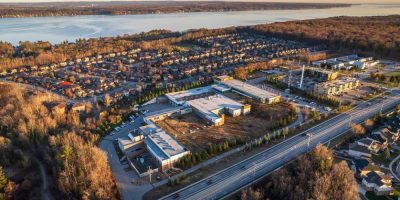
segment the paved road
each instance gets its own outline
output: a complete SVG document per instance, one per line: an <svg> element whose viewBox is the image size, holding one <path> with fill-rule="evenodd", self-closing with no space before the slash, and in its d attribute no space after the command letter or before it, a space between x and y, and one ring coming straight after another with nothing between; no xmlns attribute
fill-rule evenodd
<svg viewBox="0 0 400 200"><path fill-rule="evenodd" d="M216 173L204 179L190 185L178 191L164 197L161 199L220 199L224 198L268 174L282 166L287 162L294 159L300 155L308 151L320 143L326 143L350 129L350 123L359 123L379 112L394 107L400 103L400 89L396 89L385 99L375 100L369 103L365 102L345 113L341 114L307 130L302 133L259 153L222 171Z"/></svg>
<svg viewBox="0 0 400 200"><path fill-rule="evenodd" d="M398 181L400 181L400 155L397 156L397 157L392 160L389 166L389 168L394 178ZM399 161L396 166L396 168L393 167L394 163L398 162L396 161Z"/></svg>
<svg viewBox="0 0 400 200"><path fill-rule="evenodd" d="M45 167L41 161L36 158L37 157L32 156L32 157L34 161L38 166L40 172L41 180L42 178L41 195L41 199L44 200L50 200L54 199L51 194L49 190L48 179L47 174L45 168Z"/></svg>
<svg viewBox="0 0 400 200"><path fill-rule="evenodd" d="M120 161L115 150L113 143L114 140L120 137L126 136L130 131L139 126L143 121L143 117L139 116L141 117L136 118L134 123L127 123L127 125L119 130L115 135L111 136L107 136L101 141L99 146L103 151L107 152L109 164L110 164L113 174L122 197L122 199L142 199L142 195L153 188L152 184L136 185L132 184L132 181L139 178L137 174L133 170L127 171L124 169L129 168L128 164L123 165Z"/></svg>

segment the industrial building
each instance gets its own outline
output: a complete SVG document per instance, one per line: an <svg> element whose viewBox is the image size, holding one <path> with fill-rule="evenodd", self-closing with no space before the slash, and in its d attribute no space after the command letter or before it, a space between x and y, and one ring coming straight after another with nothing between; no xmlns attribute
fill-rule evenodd
<svg viewBox="0 0 400 200"><path fill-rule="evenodd" d="M148 150L153 156L157 161L161 170L162 171L173 167L174 163L178 161L182 157L190 153L190 151L180 144L171 136L167 132L160 128L158 128L154 133L148 134L144 141Z"/></svg>
<svg viewBox="0 0 400 200"><path fill-rule="evenodd" d="M216 126L223 125L224 123L225 113L235 117L240 115L249 113L251 109L251 105L244 105L225 96L221 94L217 94L215 93L226 91L231 89L221 85L213 85L209 86L198 88L172 93L166 94L166 97L169 99L171 104L177 106L182 106L187 108L191 108L196 114L205 120L209 123Z"/></svg>
<svg viewBox="0 0 400 200"><path fill-rule="evenodd" d="M263 103L267 103L270 104L275 103L280 101L280 96L257 87L235 79L232 78L234 77L226 76L219 76L214 79L215 82L220 85L224 86L228 88L233 92L235 92L241 95L254 99Z"/></svg>
<svg viewBox="0 0 400 200"><path fill-rule="evenodd" d="M369 62L373 60L372 56L367 58L360 57L356 54L350 54L352 55L343 56L335 58L331 58L329 59L316 61L312 62L312 65L315 66L320 67L327 66L333 69L343 69L347 70L351 69L355 67L359 69L363 69L367 66Z"/></svg>
<svg viewBox="0 0 400 200"><path fill-rule="evenodd" d="M125 137L118 138L118 144L121 151L125 153L131 163L134 162L135 157L143 153L147 150L155 161L158 168L151 170L156 171L163 171L172 167L175 162L182 157L190 153L184 146L180 144L171 136L164 130L156 125L150 120L145 120L147 125L139 127L138 131L133 131ZM144 175L146 171L141 170L138 166L131 164L131 165L140 176Z"/></svg>
<svg viewBox="0 0 400 200"><path fill-rule="evenodd" d="M244 105L233 100L223 95L217 94L215 95L209 96L201 98L191 100L187 102L188 104L193 110L196 114L204 119L208 122L216 126L224 124L225 113L234 117L249 113L251 108L250 105Z"/></svg>
<svg viewBox="0 0 400 200"><path fill-rule="evenodd" d="M131 151L135 156L128 156L128 160L133 160L131 163L135 163L135 159L139 155L135 152L142 152L146 150L155 161L158 169L151 169L158 171L163 171L172 167L182 157L191 152L173 138L171 135L154 123L156 121L165 119L167 117L182 115L194 111L200 117L207 121L210 125L217 126L224 124L226 114L234 117L250 113L251 105L244 105L221 94L222 92L231 90L231 88L224 85L212 85L183 91L166 94L162 102L169 102L172 106L152 113L144 117L144 125L138 128L134 133L130 133L127 137L118 138L118 144L121 150L126 154ZM134 164L130 164L141 177L147 172L137 168ZM137 148L131 148L140 144ZM129 157L134 157L131 159Z"/></svg>
<svg viewBox="0 0 400 200"><path fill-rule="evenodd" d="M128 152L132 149L139 143L143 141L144 137L142 134L136 134L132 132L125 137L122 137L117 139L119 148L120 148L122 152Z"/></svg>
<svg viewBox="0 0 400 200"><path fill-rule="evenodd" d="M190 100L205 97L214 94L214 93L211 86L208 86L204 87L197 88L181 91L179 92L169 93L165 95L169 100L172 105L177 106L181 106L185 105L186 102Z"/></svg>

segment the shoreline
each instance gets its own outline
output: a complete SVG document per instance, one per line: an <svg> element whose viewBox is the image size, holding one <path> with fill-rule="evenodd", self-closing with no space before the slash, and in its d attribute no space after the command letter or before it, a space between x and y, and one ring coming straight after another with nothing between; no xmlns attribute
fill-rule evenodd
<svg viewBox="0 0 400 200"><path fill-rule="evenodd" d="M321 9L346 8L362 4L328 3L276 3L246 2L242 2L239 4L235 2L236 5L224 5L227 3L231 4L232 2L222 2L216 6L224 6L220 8L206 7L203 5L197 5L203 2L193 2L193 4L185 4L185 1L181 6L179 2L173 7L168 7L168 4L161 4L159 8L152 8L151 3L141 7L129 7L125 8L109 6L111 7L94 7L90 8L82 7L70 7L64 8L48 6L44 7L32 6L36 4L26 4L31 6L20 6L26 3L12 4L0 3L0 19L27 18L56 17L96 16L116 16L139 15L170 14L189 13L211 13L226 12L257 11L280 10L304 10ZM190 6L199 6L199 8L193 8Z"/></svg>

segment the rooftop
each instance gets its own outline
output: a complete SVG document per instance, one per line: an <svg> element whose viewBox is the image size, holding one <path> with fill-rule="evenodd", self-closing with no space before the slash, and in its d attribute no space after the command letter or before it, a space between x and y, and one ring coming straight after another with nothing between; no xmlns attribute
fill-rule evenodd
<svg viewBox="0 0 400 200"><path fill-rule="evenodd" d="M166 94L166 95L169 99L174 101L179 104L183 103L190 98L187 97L202 95L200 94L202 94L211 92L212 90L211 86L208 86L204 87L196 88L178 92L170 93Z"/></svg>
<svg viewBox="0 0 400 200"><path fill-rule="evenodd" d="M365 178L363 179L369 183L373 183L380 187L385 185L386 186L391 186L391 184L385 184L384 180L391 180L388 177L383 174L378 174L378 173L374 171L370 171L372 172L367 173Z"/></svg>
<svg viewBox="0 0 400 200"><path fill-rule="evenodd" d="M148 135L148 136L145 141L146 143L149 147L161 160L165 160L170 158L170 157L186 152L188 150L181 145L171 136L164 131L162 130L155 133Z"/></svg>
<svg viewBox="0 0 400 200"><path fill-rule="evenodd" d="M145 135L150 135L148 134L159 132L157 131L163 130L157 126L153 123L150 123L144 126L139 127L140 132L141 132Z"/></svg>
<svg viewBox="0 0 400 200"><path fill-rule="evenodd" d="M126 146L131 144L134 142L127 136L123 137L118 138L118 142L123 146Z"/></svg>
<svg viewBox="0 0 400 200"><path fill-rule="evenodd" d="M351 144L350 145L349 150L351 150L367 154L370 154L370 149L369 151L368 147L360 145L357 143L353 143Z"/></svg>
<svg viewBox="0 0 400 200"><path fill-rule="evenodd" d="M212 87L212 88L216 90L221 92L225 92L230 90L230 88L223 85L214 84L210 86Z"/></svg>
<svg viewBox="0 0 400 200"><path fill-rule="evenodd" d="M242 91L257 97L267 99L272 98L277 96L276 94L267 91L257 87L235 79L233 79L229 80L223 81L223 85L224 84L235 89Z"/></svg>
<svg viewBox="0 0 400 200"><path fill-rule="evenodd" d="M239 109L241 109L243 105L223 95L222 95L216 94L218 95L214 95L188 101L188 105L189 104L203 114L208 118L212 120L214 120L220 118L218 115L213 112L214 111L218 109L222 109L225 108L234 110Z"/></svg>

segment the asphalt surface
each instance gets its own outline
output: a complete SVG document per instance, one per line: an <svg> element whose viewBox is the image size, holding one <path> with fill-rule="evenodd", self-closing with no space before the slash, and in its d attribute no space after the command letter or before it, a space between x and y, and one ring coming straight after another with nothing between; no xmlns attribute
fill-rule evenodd
<svg viewBox="0 0 400 200"><path fill-rule="evenodd" d="M310 103L311 101L308 102L303 98L293 94L283 92L270 86L270 85L263 83L266 79L265 77L261 77L253 79L246 81L246 83L247 83L260 88L267 91L274 93L281 96L281 98L286 100L289 101L289 100L297 105L297 107L305 107L312 108L321 113L322 114L330 112L328 111L321 106L320 106L316 104L313 105Z"/></svg>
<svg viewBox="0 0 400 200"><path fill-rule="evenodd" d="M249 158L226 169L212 175L166 196L160 199L191 199L195 200L202 199L222 199L250 184L256 180L263 177L273 171L284 165L285 163L294 159L300 155L308 151L320 143L325 143L337 137L350 129L350 123L360 123L366 119L383 110L386 110L394 107L400 103L400 88L392 91L390 95L385 98L378 99L370 102L363 102L358 106L347 112L334 117L315 126L283 142L261 152Z"/></svg>
<svg viewBox="0 0 400 200"><path fill-rule="evenodd" d="M133 123L126 123L126 126L122 127L119 131L115 131L115 134L104 137L99 146L103 151L107 152L108 160L121 195L123 199L142 199L143 194L153 188L152 184L148 184L138 185L132 184L132 180L133 181L139 178L137 174L133 170L127 171L125 170L129 167L128 163L122 165L115 150L113 143L114 140L120 137L126 136L129 132L135 128L139 127L143 121L143 117L139 116Z"/></svg>

